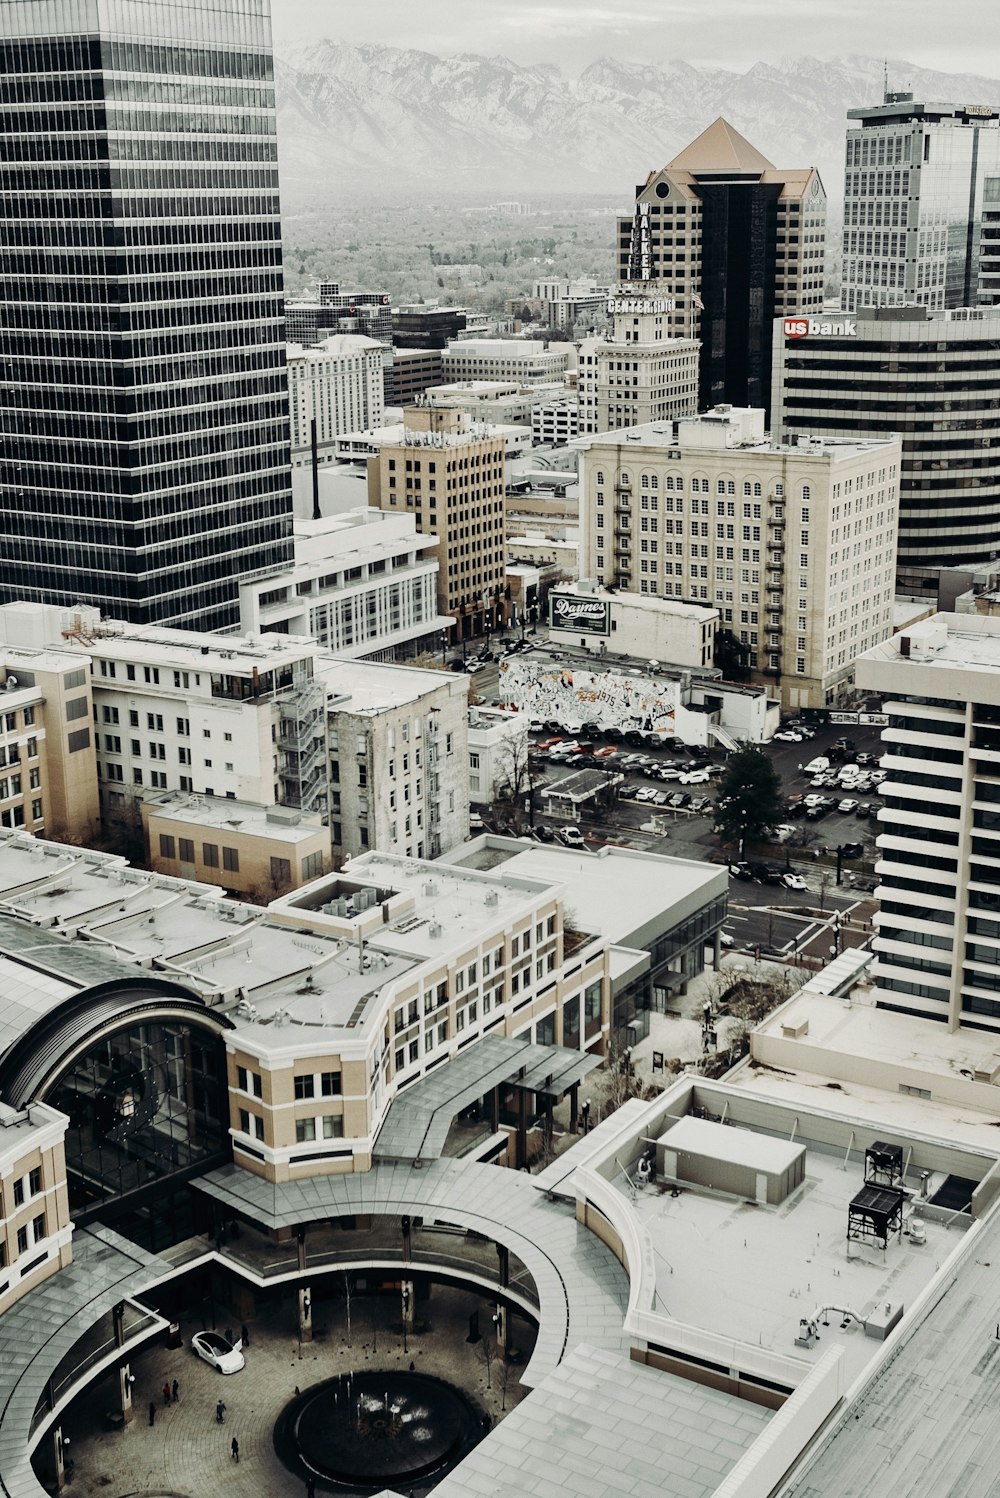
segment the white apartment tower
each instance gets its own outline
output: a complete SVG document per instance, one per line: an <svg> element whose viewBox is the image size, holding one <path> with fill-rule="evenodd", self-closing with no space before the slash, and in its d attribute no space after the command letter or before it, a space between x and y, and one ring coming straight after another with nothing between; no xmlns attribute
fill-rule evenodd
<svg viewBox="0 0 1000 1498"><path fill-rule="evenodd" d="M765 437L763 411L722 407L701 417L628 429L581 441L581 574L624 590L716 606L721 616L719 663L725 674L772 686L788 709L830 706L851 689L855 657L891 634L900 451L899 439L829 442L802 439L795 447L772 444Z"/></svg>
<svg viewBox="0 0 1000 1498"><path fill-rule="evenodd" d="M665 282L641 281L621 284L608 299L607 308L613 324L612 337L585 340L580 347L578 370L580 432L588 434L696 414L698 398L698 339L678 336L670 327L676 302Z"/></svg>
<svg viewBox="0 0 1000 1498"><path fill-rule="evenodd" d="M311 423L315 419L319 462L334 461L333 439L343 433L376 428L382 425L384 413L382 344L363 335L335 334L313 348L289 343L287 350L292 465L300 468L311 463Z"/></svg>
<svg viewBox="0 0 1000 1498"><path fill-rule="evenodd" d="M857 661L858 686L879 695L889 723L883 733L885 779L877 871L880 877L874 976L877 1004L944 1022L949 1029L967 1027L1000 1032L1000 619L982 615L939 614L891 637Z"/></svg>

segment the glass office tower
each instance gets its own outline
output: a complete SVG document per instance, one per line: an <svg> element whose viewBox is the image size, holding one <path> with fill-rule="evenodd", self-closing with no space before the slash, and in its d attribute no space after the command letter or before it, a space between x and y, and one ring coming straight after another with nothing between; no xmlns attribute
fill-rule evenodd
<svg viewBox="0 0 1000 1498"><path fill-rule="evenodd" d="M287 561L291 553L291 492L275 120L268 0L0 0L0 487L0 599L98 604L106 615L210 630L236 623L239 577Z"/></svg>
<svg viewBox="0 0 1000 1498"><path fill-rule="evenodd" d="M881 105L847 111L849 120L860 122L847 131L843 247L843 308L850 313L869 307L923 306L933 311L997 304L1000 288L995 272L997 180L1000 175L1000 110L993 106L916 103L911 93L887 93Z"/></svg>

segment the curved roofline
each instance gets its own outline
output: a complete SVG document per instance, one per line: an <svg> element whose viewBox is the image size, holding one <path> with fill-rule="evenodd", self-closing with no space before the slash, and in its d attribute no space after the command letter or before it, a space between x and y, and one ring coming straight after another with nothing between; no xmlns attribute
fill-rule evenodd
<svg viewBox="0 0 1000 1498"><path fill-rule="evenodd" d="M40 1096L68 1066L100 1036L141 1020L179 1018L196 1022L219 1033L236 1027L227 1015L209 1008L191 991L167 979L130 976L88 988L66 1000L59 1008L44 1016L0 1058L0 1096L17 1109Z"/></svg>

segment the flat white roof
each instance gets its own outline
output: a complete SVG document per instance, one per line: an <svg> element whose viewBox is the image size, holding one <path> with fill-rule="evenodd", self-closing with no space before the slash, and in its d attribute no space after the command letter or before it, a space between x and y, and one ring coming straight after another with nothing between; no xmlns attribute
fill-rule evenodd
<svg viewBox="0 0 1000 1498"><path fill-rule="evenodd" d="M705 1158L772 1175L781 1175L806 1154L804 1146L781 1139L687 1115L676 1122L657 1140L657 1144L669 1149L697 1155Z"/></svg>
<svg viewBox="0 0 1000 1498"><path fill-rule="evenodd" d="M228 831L242 836L251 835L291 844L307 841L325 830L319 819L311 820L304 814L297 820L269 820L269 808L260 804L174 791L147 794L143 802L153 814L199 829L212 829L224 833Z"/></svg>
<svg viewBox="0 0 1000 1498"><path fill-rule="evenodd" d="M332 699L348 698L348 701L334 700L330 709L372 715L417 702L426 694L435 690L452 688L456 695L468 693L467 679L450 673L371 661L357 661L321 653L316 660L315 678L322 682Z"/></svg>

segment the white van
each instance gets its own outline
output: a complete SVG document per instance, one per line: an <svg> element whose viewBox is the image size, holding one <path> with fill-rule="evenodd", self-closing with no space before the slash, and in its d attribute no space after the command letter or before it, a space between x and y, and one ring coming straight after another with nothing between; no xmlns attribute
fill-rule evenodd
<svg viewBox="0 0 1000 1498"><path fill-rule="evenodd" d="M821 756L817 756L803 767L803 773L809 776L820 774L830 770L830 761L827 757Z"/></svg>

